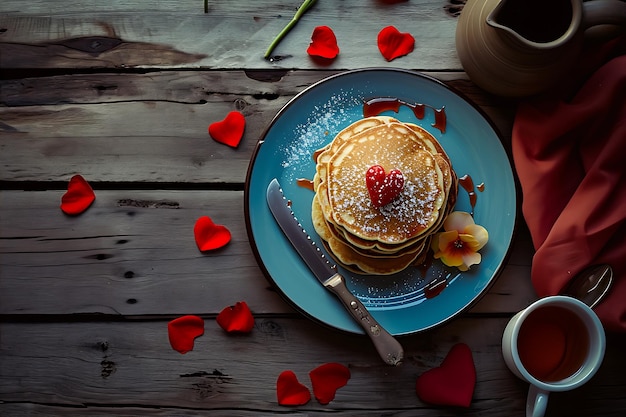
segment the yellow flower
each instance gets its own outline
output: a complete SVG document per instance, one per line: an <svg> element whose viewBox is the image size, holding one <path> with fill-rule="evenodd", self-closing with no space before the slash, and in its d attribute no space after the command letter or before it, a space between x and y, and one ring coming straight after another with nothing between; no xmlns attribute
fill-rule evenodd
<svg viewBox="0 0 626 417"><path fill-rule="evenodd" d="M431 244L435 259L441 259L444 264L448 266L455 266L462 271L467 271L471 265L478 264L481 260L481 256L478 252L488 242L488 233L486 229L479 225L475 224L473 217L467 212L456 211L449 214L443 224L444 231L435 234Z"/></svg>

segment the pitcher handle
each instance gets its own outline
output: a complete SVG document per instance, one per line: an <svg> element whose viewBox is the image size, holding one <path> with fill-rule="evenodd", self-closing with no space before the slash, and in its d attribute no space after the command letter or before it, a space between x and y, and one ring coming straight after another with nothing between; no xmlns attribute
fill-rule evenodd
<svg viewBox="0 0 626 417"><path fill-rule="evenodd" d="M582 28L586 30L598 25L587 34L594 38L607 39L618 35L625 32L626 26L626 3L619 0L595 0L583 3L583 15Z"/></svg>
<svg viewBox="0 0 626 417"><path fill-rule="evenodd" d="M549 392L539 388L531 384L529 389L526 406L526 417L544 417L547 407Z"/></svg>

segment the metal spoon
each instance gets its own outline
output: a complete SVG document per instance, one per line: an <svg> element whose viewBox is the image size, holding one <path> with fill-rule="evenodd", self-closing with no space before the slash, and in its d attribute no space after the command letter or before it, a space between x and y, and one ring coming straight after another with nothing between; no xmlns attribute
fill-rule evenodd
<svg viewBox="0 0 626 417"><path fill-rule="evenodd" d="M561 292L562 295L566 295L578 299L586 304L593 309L604 297L609 291L613 281L613 271L610 265L604 264L599 264L588 267L575 276L564 288Z"/></svg>

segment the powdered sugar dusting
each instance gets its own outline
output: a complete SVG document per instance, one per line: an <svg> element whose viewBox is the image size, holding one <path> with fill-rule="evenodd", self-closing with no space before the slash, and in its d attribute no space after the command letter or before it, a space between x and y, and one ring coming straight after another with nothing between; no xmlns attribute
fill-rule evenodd
<svg viewBox="0 0 626 417"><path fill-rule="evenodd" d="M293 134L295 139L286 143L280 150L283 156L281 164L286 173L292 178L304 176L312 174L302 172L303 164L313 164L313 152L332 140L337 133L354 119L354 114L348 110L362 105L362 100L351 91L339 90L324 103L314 106L305 121L296 125Z"/></svg>
<svg viewBox="0 0 626 417"><path fill-rule="evenodd" d="M382 129L374 133L365 135L354 143L345 143L330 160L328 168L334 171L328 178L328 192L334 221L351 233L366 239L375 239L389 244L399 243L416 236L436 222L444 197L441 186L442 175L430 153L421 149L413 140L402 140ZM395 200L383 207L377 208L372 205L365 183L365 174L372 165L379 165L401 170L405 180L403 189Z"/></svg>

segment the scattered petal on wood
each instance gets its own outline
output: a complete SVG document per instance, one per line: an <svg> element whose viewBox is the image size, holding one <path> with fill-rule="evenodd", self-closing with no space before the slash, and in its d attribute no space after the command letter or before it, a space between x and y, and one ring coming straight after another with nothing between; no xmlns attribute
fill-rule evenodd
<svg viewBox="0 0 626 417"><path fill-rule="evenodd" d="M416 386L416 391L419 398L423 401L432 404L450 406L469 407L471 403L476 382L476 372L471 350L465 343L458 343L452 347L450 351L439 367L431 369L425 372L417 379Z"/></svg>
<svg viewBox="0 0 626 417"><path fill-rule="evenodd" d="M81 175L75 175L70 180L66 193L62 196L61 203L61 210L68 215L77 215L83 213L92 204L95 199L95 195L91 186Z"/></svg>
<svg viewBox="0 0 626 417"><path fill-rule="evenodd" d="M294 406L303 405L309 402L311 398L310 390L299 382L294 372L290 370L285 370L279 376L276 385L277 398L279 405L288 406Z"/></svg>
<svg viewBox="0 0 626 417"><path fill-rule="evenodd" d="M254 318L246 302L242 301L235 304L235 305L224 308L216 318L218 324L227 332L246 333L251 332L254 326Z"/></svg>
<svg viewBox="0 0 626 417"><path fill-rule="evenodd" d="M335 397L336 391L340 388L346 385L351 376L350 370L344 365L337 363L326 363L312 370L309 374L311 381L314 395L320 404L325 405L331 402Z"/></svg>
<svg viewBox="0 0 626 417"><path fill-rule="evenodd" d="M196 222L194 228L194 234L196 243L200 251L208 251L220 248L229 243L231 239L231 233L226 226L215 224L211 218L207 216L202 216Z"/></svg>
<svg viewBox="0 0 626 417"><path fill-rule="evenodd" d="M195 338L204 334L204 320L198 316L190 315L186 315L173 320L168 323L168 335L170 343L173 349L183 354L193 350Z"/></svg>
<svg viewBox="0 0 626 417"><path fill-rule="evenodd" d="M334 59L339 53L339 49L336 36L330 27L326 26L319 26L314 29L311 42L307 50L307 54L327 59Z"/></svg>
<svg viewBox="0 0 626 417"><path fill-rule="evenodd" d="M237 111L231 111L223 120L209 124L208 131L211 137L216 141L234 148L237 148L243 136L246 122L243 114Z"/></svg>
<svg viewBox="0 0 626 417"><path fill-rule="evenodd" d="M382 55L387 61L391 61L397 58L408 54L413 51L415 41L413 37L410 33L401 33L398 29L393 26L387 26L380 31L377 39L378 47Z"/></svg>

